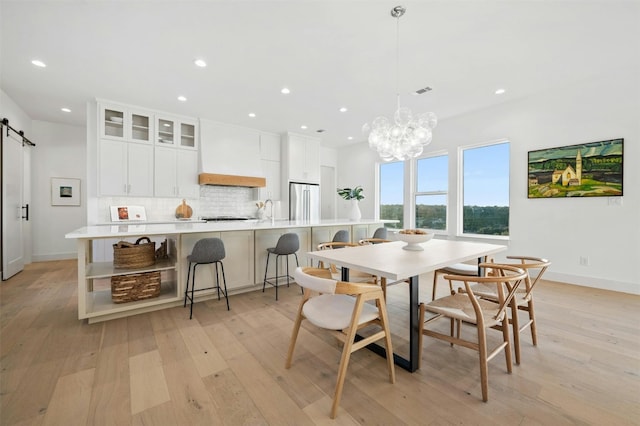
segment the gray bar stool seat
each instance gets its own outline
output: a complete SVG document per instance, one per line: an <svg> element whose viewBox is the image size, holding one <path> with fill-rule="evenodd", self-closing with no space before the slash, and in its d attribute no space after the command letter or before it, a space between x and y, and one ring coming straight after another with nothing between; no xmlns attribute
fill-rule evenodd
<svg viewBox="0 0 640 426"><path fill-rule="evenodd" d="M278 279L286 277L284 276L279 276L278 263L280 256L285 256L286 260L286 271L287 287L289 287L291 276L289 272L289 255L295 255L296 265L299 266L297 254L300 245L298 235L294 233L286 233L279 237L278 241L275 247L267 248L267 258L262 292L263 290L264 293L266 284L269 284L275 287L276 296L276 300L278 300ZM267 278L269 262L270 257L273 253L276 257L275 276Z"/></svg>
<svg viewBox="0 0 640 426"><path fill-rule="evenodd" d="M223 241L218 238L204 238L197 241L192 250L191 254L186 257L189 263L186 288L185 292L184 307L189 299L191 303L190 310L190 319L192 318L194 297L194 292L213 289L217 289L218 300L220 300L221 291L226 300L227 309L230 310L226 284L226 279L222 260L226 255ZM195 289L196 271L196 267L202 264L215 264L215 271L216 285L210 287ZM222 273L223 289L220 285L219 275L220 269ZM193 268L193 275L191 279L191 290L189 295L190 276Z"/></svg>

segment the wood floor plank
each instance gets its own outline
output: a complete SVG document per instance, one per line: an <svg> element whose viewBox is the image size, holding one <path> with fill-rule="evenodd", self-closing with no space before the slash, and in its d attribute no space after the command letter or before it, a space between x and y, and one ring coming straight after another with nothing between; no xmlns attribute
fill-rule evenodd
<svg viewBox="0 0 640 426"><path fill-rule="evenodd" d="M129 366L131 409L131 414L135 415L148 409L169 401L170 399L161 359L159 352L156 350L136 355L129 358Z"/></svg>
<svg viewBox="0 0 640 426"><path fill-rule="evenodd" d="M89 405L95 370L93 369L88 369L79 372L60 377L57 383L42 424L48 426L77 424L81 425L87 423Z"/></svg>
<svg viewBox="0 0 640 426"><path fill-rule="evenodd" d="M209 393L209 396L215 405L224 425L264 425L268 424L266 420L259 411L246 389L230 369L225 369L202 379Z"/></svg>

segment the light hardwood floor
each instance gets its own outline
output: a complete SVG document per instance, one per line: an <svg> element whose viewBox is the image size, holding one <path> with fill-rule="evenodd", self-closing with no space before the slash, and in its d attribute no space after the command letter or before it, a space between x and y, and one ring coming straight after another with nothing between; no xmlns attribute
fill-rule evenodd
<svg viewBox="0 0 640 426"><path fill-rule="evenodd" d="M77 319L75 261L31 263L22 273L0 284L1 315L0 320L1 403L0 419L1 425L230 425L337 424L430 425L459 424L552 425L573 424L616 425L640 424L640 297L545 281L536 290L539 347L532 347L529 333L522 335L522 364L507 375L503 356L489 362L489 402L481 402L477 356L473 351L425 338L422 369L412 374L398 368L396 384L388 383L384 360L368 351L358 351L352 356L339 413L335 422L328 418L340 354L338 345L326 334L307 325L301 331L291 370L284 370L285 355L300 294L298 286L280 287L280 300L276 303L272 289L230 297L231 311L227 311L223 300L196 303L192 321L187 310L181 307L90 325ZM389 310L394 330L394 345L400 350L406 349L407 288L401 284L389 288ZM421 299L431 295L429 276L421 279Z"/></svg>

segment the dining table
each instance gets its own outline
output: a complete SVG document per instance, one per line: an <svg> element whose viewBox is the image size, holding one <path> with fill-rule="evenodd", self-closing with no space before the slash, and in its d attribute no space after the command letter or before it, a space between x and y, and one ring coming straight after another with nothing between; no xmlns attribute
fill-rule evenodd
<svg viewBox="0 0 640 426"><path fill-rule="evenodd" d="M407 281L409 288L409 353L408 358L396 353L393 354L395 364L410 372L416 371L419 364L419 336L421 332L419 321L419 276L456 263L476 261L480 264L485 257L507 250L506 245L464 241L438 239L434 238L419 245L424 250L405 250L406 242L398 241L344 248L335 250L322 250L307 252L306 256L313 261L320 261L341 267L341 280L349 281L349 269L353 269L380 277L385 277L388 283L402 281ZM385 348L376 344L371 344L367 347L381 356L386 356ZM480 267L478 273L482 275Z"/></svg>

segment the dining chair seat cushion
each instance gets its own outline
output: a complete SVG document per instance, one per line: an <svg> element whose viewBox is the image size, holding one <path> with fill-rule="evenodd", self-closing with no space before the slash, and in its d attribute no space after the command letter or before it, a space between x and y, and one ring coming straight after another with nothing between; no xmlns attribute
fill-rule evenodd
<svg viewBox="0 0 640 426"><path fill-rule="evenodd" d="M435 314L442 314L448 317L461 320L468 323L477 324L475 312L467 294L463 293L457 293L453 295L437 299L425 305L425 310ZM490 301L479 299L478 302L482 309L485 325L491 327L498 324L502 321L502 317L496 318L499 310L498 307L499 305Z"/></svg>
<svg viewBox="0 0 640 426"><path fill-rule="evenodd" d="M455 264L449 265L445 267L440 268L439 271L442 272L454 275L459 275L478 276L478 269L477 265L472 265L464 263L457 263Z"/></svg>
<svg viewBox="0 0 640 426"><path fill-rule="evenodd" d="M324 329L335 330L342 330L349 327L356 299L352 296L341 294L323 294L310 299L303 305L303 315L313 324ZM377 319L379 316L378 308L374 305L365 303L359 318L359 324Z"/></svg>

